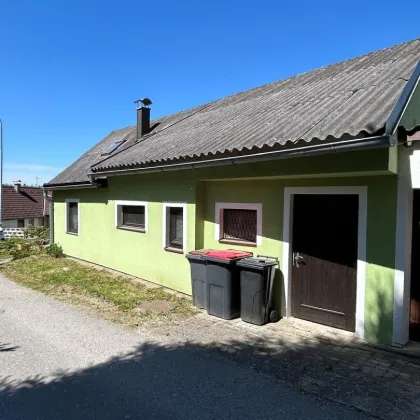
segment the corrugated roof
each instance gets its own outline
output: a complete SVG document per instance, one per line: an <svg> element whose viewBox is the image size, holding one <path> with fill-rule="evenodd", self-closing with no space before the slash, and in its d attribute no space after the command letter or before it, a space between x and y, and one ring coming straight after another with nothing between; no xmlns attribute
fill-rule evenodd
<svg viewBox="0 0 420 420"><path fill-rule="evenodd" d="M33 187L21 187L20 194L16 192L13 186L2 185L2 216L3 220L33 218L44 217L44 203L43 192L41 188ZM45 204L45 212L47 216L49 213L49 206Z"/></svg>
<svg viewBox="0 0 420 420"><path fill-rule="evenodd" d="M213 157L221 153L243 153L269 148L287 147L301 141L306 142L357 137L381 132L387 119L420 58L420 40L409 42L332 65L233 95L201 106L153 121L152 126L157 125L152 134L136 142L136 126L115 131L99 143L72 165L50 182L50 184L87 181L87 172L116 168L142 166L182 159ZM107 158L100 154L115 141L124 138L128 139L123 147Z"/></svg>

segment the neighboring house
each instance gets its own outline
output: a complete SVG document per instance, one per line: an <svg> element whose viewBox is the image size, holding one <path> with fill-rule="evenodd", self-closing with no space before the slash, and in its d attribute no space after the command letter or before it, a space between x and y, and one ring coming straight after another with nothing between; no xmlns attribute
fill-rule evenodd
<svg viewBox="0 0 420 420"><path fill-rule="evenodd" d="M49 207L48 202L44 199L43 190L39 187L34 187L22 186L19 180L13 186L7 185L2 185L2 226L6 234L13 232L19 232L18 228L25 228L31 226L44 226L48 227L49 223Z"/></svg>
<svg viewBox="0 0 420 420"><path fill-rule="evenodd" d="M414 141L420 128L420 89L417 85L420 72L420 40L410 42L253 89L175 114L150 121L150 109L144 106L137 108L137 125L113 131L43 188L54 192L53 204L54 240L62 245L67 254L146 279L185 293L191 293L189 265L184 255L189 250L204 248L239 248L279 258L277 302L284 316L292 316L352 331L360 338L403 346L409 340L410 298L412 302L411 337L415 339L418 312L420 275L410 278L411 263L413 195L415 215L420 213L420 200L416 188L420 188L420 153ZM420 253L420 246L413 240L414 254ZM416 221L415 236L420 226Z"/></svg>

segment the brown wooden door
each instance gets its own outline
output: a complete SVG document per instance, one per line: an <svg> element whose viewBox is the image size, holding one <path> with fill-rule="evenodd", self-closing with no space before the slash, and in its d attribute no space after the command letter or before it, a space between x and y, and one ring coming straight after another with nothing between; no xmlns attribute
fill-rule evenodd
<svg viewBox="0 0 420 420"><path fill-rule="evenodd" d="M413 219L412 242L411 280L410 303L410 340L420 341L420 190L413 190Z"/></svg>
<svg viewBox="0 0 420 420"><path fill-rule="evenodd" d="M351 331L355 331L356 285L357 248L358 216L358 197L354 195L294 195L293 231L292 305L292 316L311 321Z"/></svg>

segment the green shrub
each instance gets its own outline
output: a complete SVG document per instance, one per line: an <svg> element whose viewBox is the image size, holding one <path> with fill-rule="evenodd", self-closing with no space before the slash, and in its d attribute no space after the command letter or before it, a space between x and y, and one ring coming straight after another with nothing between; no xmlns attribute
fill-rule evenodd
<svg viewBox="0 0 420 420"><path fill-rule="evenodd" d="M1 247L4 252L4 253L9 254L19 245L25 242L25 238L14 237L10 237L1 242Z"/></svg>
<svg viewBox="0 0 420 420"><path fill-rule="evenodd" d="M29 226L25 231L25 238L29 239L33 239L38 242L38 241L42 241L42 243L48 239L49 237L49 231L50 230L45 227L41 226Z"/></svg>
<svg viewBox="0 0 420 420"><path fill-rule="evenodd" d="M61 258L65 256L64 252L62 248L59 244L52 244L47 247L46 246L45 252L50 256L56 258Z"/></svg>
<svg viewBox="0 0 420 420"><path fill-rule="evenodd" d="M11 237L1 241L1 245L2 253L13 257L13 259L19 259L28 257L34 255L40 254L44 252L44 248L41 242L33 239L28 239L15 237Z"/></svg>
<svg viewBox="0 0 420 420"><path fill-rule="evenodd" d="M16 242L14 247L10 250L10 254L13 258L15 260L25 258L39 253L39 251L38 247L33 247L35 246L31 243L27 241L22 241L24 242Z"/></svg>

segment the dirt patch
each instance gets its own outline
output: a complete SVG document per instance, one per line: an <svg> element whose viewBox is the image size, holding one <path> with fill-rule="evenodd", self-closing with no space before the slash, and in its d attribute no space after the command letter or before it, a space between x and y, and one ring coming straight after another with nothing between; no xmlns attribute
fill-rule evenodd
<svg viewBox="0 0 420 420"><path fill-rule="evenodd" d="M156 300L154 301L146 302L142 303L134 309L138 312L143 312L162 313L166 313L172 311L175 307L175 303L171 301L160 300Z"/></svg>

